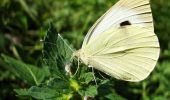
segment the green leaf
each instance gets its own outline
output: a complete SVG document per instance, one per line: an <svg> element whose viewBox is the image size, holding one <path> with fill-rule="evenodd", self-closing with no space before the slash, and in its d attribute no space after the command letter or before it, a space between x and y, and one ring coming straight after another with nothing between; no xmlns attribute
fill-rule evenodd
<svg viewBox="0 0 170 100"><path fill-rule="evenodd" d="M83 83L88 84L90 82L94 79L93 74L92 72L87 72L89 73L85 73L80 76L80 81Z"/></svg>
<svg viewBox="0 0 170 100"><path fill-rule="evenodd" d="M18 95L23 96L28 96L29 94L28 95L28 90L26 89L14 89L14 90Z"/></svg>
<svg viewBox="0 0 170 100"><path fill-rule="evenodd" d="M57 96L57 94L56 90L46 87L39 87L33 86L29 89L28 90L28 94L33 97L37 99L48 99L53 98Z"/></svg>
<svg viewBox="0 0 170 100"><path fill-rule="evenodd" d="M78 93L82 96L87 96L94 97L98 94L97 89L97 87L95 86L90 86L88 87L87 87L78 91Z"/></svg>
<svg viewBox="0 0 170 100"><path fill-rule="evenodd" d="M159 96L157 95L153 97L152 100L167 100L169 99L164 96Z"/></svg>
<svg viewBox="0 0 170 100"><path fill-rule="evenodd" d="M67 81L60 79L53 79L53 80L49 82L48 86L52 88L54 88L58 91L56 92L66 93L70 91L69 88L70 90L69 81Z"/></svg>
<svg viewBox="0 0 170 100"><path fill-rule="evenodd" d="M8 68L11 71L19 77L24 80L28 82L26 83L38 85L42 83L41 82L45 79L44 78L48 76L48 69L46 68L39 68L35 66L27 64L24 63L20 61L5 55L2 55L2 57L5 63L9 65Z"/></svg>
<svg viewBox="0 0 170 100"><path fill-rule="evenodd" d="M113 84L115 84L109 81L110 80L106 80L104 81L99 85L98 90L98 98L101 100L109 100L107 99L112 100L124 100L126 99L122 97L117 93L116 92L114 89Z"/></svg>
<svg viewBox="0 0 170 100"><path fill-rule="evenodd" d="M105 96L105 98L106 98L110 100L127 100L116 93L115 92L111 92L111 93Z"/></svg>
<svg viewBox="0 0 170 100"><path fill-rule="evenodd" d="M73 50L71 48L63 38L58 34L57 34L56 30L53 25L50 25L50 28L48 29L47 36L45 38L43 50L43 57L46 65L50 67L49 68L51 72L54 75L61 78L64 78L66 73L65 68L65 66L70 64L70 60L72 56Z"/></svg>

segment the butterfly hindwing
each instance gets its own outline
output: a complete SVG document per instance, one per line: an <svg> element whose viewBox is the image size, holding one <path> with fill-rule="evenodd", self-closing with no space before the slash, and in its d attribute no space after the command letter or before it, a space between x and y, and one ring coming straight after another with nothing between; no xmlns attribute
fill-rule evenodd
<svg viewBox="0 0 170 100"><path fill-rule="evenodd" d="M157 60L159 56L159 43L157 37L151 30L138 26L134 25L130 25L123 28L114 28L105 32L104 32L97 36L90 42L86 45L84 49L85 53L88 58L89 64L93 66L93 67L110 75L119 79L130 81L139 81L145 79L151 72L154 68L156 64Z"/></svg>

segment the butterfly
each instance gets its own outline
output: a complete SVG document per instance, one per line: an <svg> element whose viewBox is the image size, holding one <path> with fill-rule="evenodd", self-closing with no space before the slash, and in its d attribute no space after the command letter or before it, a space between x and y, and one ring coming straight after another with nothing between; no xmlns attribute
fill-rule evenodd
<svg viewBox="0 0 170 100"><path fill-rule="evenodd" d="M115 5L110 8L107 12L100 17L90 29L84 39L81 49L75 52L75 56L81 59L82 62L90 67L92 67L113 77L118 79L127 81L136 82L143 80L148 77L155 67L159 57L160 52L160 48L158 39L154 31L154 27L150 4L149 0L119 0Z"/></svg>

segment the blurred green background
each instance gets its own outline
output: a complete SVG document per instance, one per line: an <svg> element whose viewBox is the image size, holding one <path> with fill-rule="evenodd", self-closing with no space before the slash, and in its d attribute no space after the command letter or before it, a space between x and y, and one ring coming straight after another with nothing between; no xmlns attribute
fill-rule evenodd
<svg viewBox="0 0 170 100"><path fill-rule="evenodd" d="M88 30L98 18L118 0L0 0L0 53L5 54L27 63L38 65L40 62L41 58L42 42L39 41L44 38L45 34L50 22L54 24L60 34L71 43L73 47L77 49L80 47L84 37ZM154 98L151 100L166 100L170 99L170 0L151 0L151 4L154 18L155 32L159 39L161 47L161 52L159 61L156 67L151 76L142 83L141 87L137 87L133 84L130 84L133 92L126 93L122 93L123 89L119 90L122 84L115 89L122 96L127 99L132 98L137 98L139 95L143 97L143 99L147 98ZM13 90L14 88L25 87L28 85L21 81L23 80L18 79L14 74L10 72L8 67L0 59L0 100L21 99L16 96ZM142 88L142 92L137 92L138 88Z"/></svg>

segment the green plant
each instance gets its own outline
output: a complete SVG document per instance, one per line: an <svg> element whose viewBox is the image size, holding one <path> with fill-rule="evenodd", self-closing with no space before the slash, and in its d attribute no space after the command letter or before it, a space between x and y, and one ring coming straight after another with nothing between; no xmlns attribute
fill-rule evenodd
<svg viewBox="0 0 170 100"><path fill-rule="evenodd" d="M63 58L64 52L55 55L59 57L57 62L53 63L51 59L43 53L44 57L41 57L41 49L45 50L49 49L48 54L52 48L54 49L52 38L56 41L60 41L61 44L63 40L67 43L69 42L71 47L79 48L84 36L95 21L110 7L118 0L72 0L74 1L66 0L0 0L0 14L1 12L0 21L1 26L0 29L0 53L3 55L0 60L0 89L1 99L22 99L34 98L36 94L38 98L53 98L54 95L58 97L67 96L67 98L72 97L72 99L83 97L85 95L95 95L95 99L108 100L125 98L124 99L134 100L138 99L145 100L167 100L170 98L169 87L170 82L169 79L170 64L169 60L170 56L170 39L169 21L170 14L169 12L170 4L169 0L151 0L152 10L155 23L155 32L159 38L161 46L161 52L160 59L153 73L145 80L139 83L128 83L113 79L104 74L100 75L98 71L94 70L98 86L96 87L92 71L86 66L81 64L78 73L73 77L78 65L75 59L70 66L70 61L71 51L68 46L59 48L55 48L55 53L60 50L63 50L67 47L70 52L67 56L67 58ZM39 41L45 34L46 29L42 26L48 27L50 21L54 23L54 27L58 30L47 34L49 35L56 36L49 39L50 43L46 43L47 47L52 46L49 48L43 49L42 42ZM71 67L71 75L64 70L66 69L58 65L64 66L65 64ZM59 95L53 93L66 88L65 94L60 93ZM64 40L58 35L58 31L65 38ZM55 70L55 64L60 69L59 71ZM101 77L103 76L107 78L106 80ZM54 44L60 45L59 42L55 43ZM50 95L45 92L49 91ZM62 81L58 76L62 77ZM16 92L12 92L14 88ZM79 79L81 76L81 82ZM58 85L59 83L63 86ZM44 60L40 59L44 58Z"/></svg>
<svg viewBox="0 0 170 100"><path fill-rule="evenodd" d="M108 84L109 80L99 79L101 78L96 77L96 78L98 85L96 85L94 79L93 74L95 73L90 72L88 68L83 65L84 66L81 66L77 73L75 72L77 66L76 61L71 60L73 52L73 49L68 45L67 41L62 38L59 34L57 34L56 30L51 24L51 26L48 30L47 35L44 41L43 40L44 45L43 52L43 58L42 67L37 67L33 65L26 64L20 61L14 59L10 57L3 55L2 56L4 60L11 68L10 68L12 72L13 72L27 83L31 86L30 87L23 89L17 89L13 90L20 96L24 96L31 97L38 99L55 99L68 100L72 98L73 99L82 99L86 97L95 97L99 93L102 91L102 85L107 84ZM110 97L119 98L124 98L118 95L117 95L115 91L109 88L110 92L111 93L104 95L101 94L99 97L106 98L112 98Z"/></svg>

